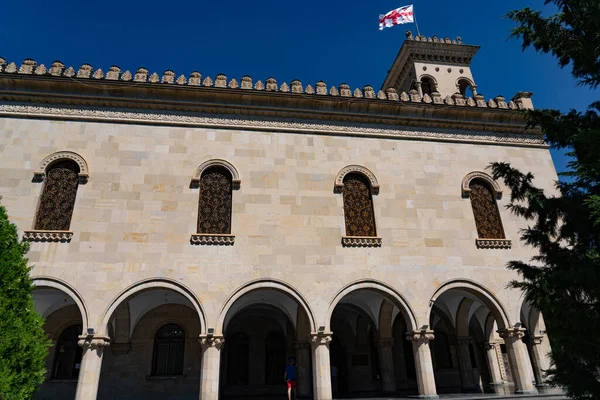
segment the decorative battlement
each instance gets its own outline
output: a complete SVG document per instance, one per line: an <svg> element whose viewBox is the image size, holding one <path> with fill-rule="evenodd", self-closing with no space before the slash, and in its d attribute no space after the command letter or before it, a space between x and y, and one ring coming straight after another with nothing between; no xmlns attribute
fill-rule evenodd
<svg viewBox="0 0 600 400"><path fill-rule="evenodd" d="M458 36L454 39L446 38L439 38L436 36L431 37L427 37L423 35L417 36L413 36L412 31L406 31L406 39L409 40L428 42L440 43L453 44L462 45L462 38Z"/></svg>
<svg viewBox="0 0 600 400"><path fill-rule="evenodd" d="M416 89L400 92L391 87L377 92L369 85L351 90L350 86L344 83L329 87L322 81L304 86L299 80L293 80L289 86L285 81L279 86L274 78L268 78L265 82L258 80L253 83L253 79L246 75L239 82L235 78L230 80L223 74L217 75L214 80L209 76L204 77L198 72L193 72L188 76L181 74L177 77L174 71L168 69L160 76L156 72L150 73L148 69L141 67L132 74L129 70L123 71L116 65L109 67L106 73L100 68L94 69L89 63L82 64L77 70L58 61L53 62L49 68L31 59L25 59L19 68L15 62L8 63L5 59L0 57L0 74L10 74L29 75L52 78L68 78L78 80L107 81L118 81L123 82L194 87L215 88L238 90L248 90L260 92L274 92L294 94L376 100L411 103L422 103L436 105L485 108L511 110L517 110L525 108L522 101L511 100L507 102L503 96L499 96L486 100L480 95L465 98L459 94L442 96L439 92L421 95ZM422 36L412 37L411 33L408 39L415 42L422 41L450 44L462 44L460 38L452 40L448 39L426 38Z"/></svg>

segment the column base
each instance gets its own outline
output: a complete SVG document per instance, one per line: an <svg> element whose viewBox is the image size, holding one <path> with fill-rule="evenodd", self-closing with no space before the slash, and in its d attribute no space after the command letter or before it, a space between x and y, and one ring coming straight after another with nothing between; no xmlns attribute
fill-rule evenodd
<svg viewBox="0 0 600 400"><path fill-rule="evenodd" d="M538 391L536 390L516 390L515 393L516 394L530 395L534 395L538 394Z"/></svg>

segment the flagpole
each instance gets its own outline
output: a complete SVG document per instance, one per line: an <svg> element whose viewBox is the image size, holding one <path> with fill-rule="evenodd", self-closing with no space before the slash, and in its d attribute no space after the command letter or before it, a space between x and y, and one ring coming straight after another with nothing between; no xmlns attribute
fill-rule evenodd
<svg viewBox="0 0 600 400"><path fill-rule="evenodd" d="M420 37L421 36L420 33L418 24L416 16L416 14L413 8L413 15L416 26L417 31L417 35Z"/></svg>

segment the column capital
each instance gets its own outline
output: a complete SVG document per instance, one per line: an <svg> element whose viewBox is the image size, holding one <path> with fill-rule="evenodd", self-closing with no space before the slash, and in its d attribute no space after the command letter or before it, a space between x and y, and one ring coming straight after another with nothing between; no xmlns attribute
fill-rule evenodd
<svg viewBox="0 0 600 400"><path fill-rule="evenodd" d="M490 350L495 349L497 345L499 345L500 344L496 341L491 341L493 342L489 342L483 343L483 348L486 350Z"/></svg>
<svg viewBox="0 0 600 400"><path fill-rule="evenodd" d="M332 338L332 332L312 332L309 334L310 342L311 342L313 346L326 345L327 345L331 342Z"/></svg>
<svg viewBox="0 0 600 400"><path fill-rule="evenodd" d="M546 335L534 335L530 337L530 341L532 345L537 346L535 345L539 345L542 343L545 336Z"/></svg>
<svg viewBox="0 0 600 400"><path fill-rule="evenodd" d="M310 342L308 341L295 341L294 343L294 347L297 349L309 349L310 347Z"/></svg>
<svg viewBox="0 0 600 400"><path fill-rule="evenodd" d="M511 327L503 330L499 330L498 332L501 338L505 339L503 340L515 341L523 338L526 330L524 328L516 327Z"/></svg>
<svg viewBox="0 0 600 400"><path fill-rule="evenodd" d="M220 350L224 344L225 341L223 336L219 336L207 335L203 334L199 335L199 340L198 340L201 345L203 350L214 347L218 350Z"/></svg>
<svg viewBox="0 0 600 400"><path fill-rule="evenodd" d="M421 342L427 343L435 338L434 331L432 330L416 330L412 331L406 332L406 340L410 341Z"/></svg>
<svg viewBox="0 0 600 400"><path fill-rule="evenodd" d="M82 347L86 350L94 350L105 347L110 345L110 339L108 336L100 335L79 335L77 344Z"/></svg>
<svg viewBox="0 0 600 400"><path fill-rule="evenodd" d="M394 343L394 339L392 338L381 338L377 339L377 342L380 347L392 347Z"/></svg>

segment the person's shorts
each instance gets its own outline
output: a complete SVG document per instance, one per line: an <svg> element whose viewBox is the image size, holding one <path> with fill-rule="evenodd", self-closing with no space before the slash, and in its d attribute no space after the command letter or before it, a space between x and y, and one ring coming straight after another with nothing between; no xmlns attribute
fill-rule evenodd
<svg viewBox="0 0 600 400"><path fill-rule="evenodd" d="M296 380L287 380L287 388L289 389L291 388L296 389L297 385L297 384Z"/></svg>

